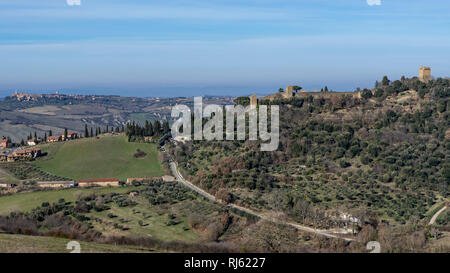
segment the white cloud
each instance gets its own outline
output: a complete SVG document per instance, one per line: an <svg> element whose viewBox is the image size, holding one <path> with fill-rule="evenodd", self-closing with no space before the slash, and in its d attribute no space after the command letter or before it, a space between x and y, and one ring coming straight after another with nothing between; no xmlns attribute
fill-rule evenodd
<svg viewBox="0 0 450 273"><path fill-rule="evenodd" d="M251 8L235 6L212 6L204 7L165 5L154 5L150 6L149 4L142 5L123 3L106 5L99 2L93 2L88 6L81 5L82 0L66 0L68 6L76 6L80 3L80 9L74 9L56 6L40 7L37 13L35 8L22 7L7 9L0 8L0 20L7 18L15 19L23 17L28 19L32 18L61 19L154 19L160 19L213 20L266 20L288 18L285 11L266 8Z"/></svg>
<svg viewBox="0 0 450 273"><path fill-rule="evenodd" d="M370 6L374 6L375 5L380 6L381 4L381 0L367 0L367 4Z"/></svg>
<svg viewBox="0 0 450 273"><path fill-rule="evenodd" d="M80 6L81 4L81 0L66 0L67 4L70 6Z"/></svg>

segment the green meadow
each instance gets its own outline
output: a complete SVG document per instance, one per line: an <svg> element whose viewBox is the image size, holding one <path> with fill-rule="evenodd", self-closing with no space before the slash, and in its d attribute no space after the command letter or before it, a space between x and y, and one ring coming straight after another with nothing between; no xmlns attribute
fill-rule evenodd
<svg viewBox="0 0 450 273"><path fill-rule="evenodd" d="M128 142L125 136L121 135L119 136L102 136L98 138L89 138L70 141L62 143L50 144L43 146L43 152L48 154L34 163L37 167L45 171L56 175L73 179L100 179L113 178L125 180L129 177L151 177L164 175L164 172L158 160L157 144L139 143ZM134 155L138 150L145 152L147 155L142 158L135 158Z"/></svg>
<svg viewBox="0 0 450 273"><path fill-rule="evenodd" d="M58 200L62 198L69 202L74 202L78 196L88 195L94 193L99 195L102 194L113 193L111 192L122 194L136 187L128 186L130 187L112 187L98 188L100 187L92 188L78 188L58 190L52 190L22 193L21 193L0 197L0 215L6 215L12 212L27 212L36 207L40 206L44 202L58 202Z"/></svg>

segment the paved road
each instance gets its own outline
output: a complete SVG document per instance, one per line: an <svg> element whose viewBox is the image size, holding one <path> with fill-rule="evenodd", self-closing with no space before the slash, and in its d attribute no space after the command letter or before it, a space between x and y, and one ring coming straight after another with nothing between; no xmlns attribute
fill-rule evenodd
<svg viewBox="0 0 450 273"><path fill-rule="evenodd" d="M444 207L442 208L437 212L433 215L429 223L429 225L433 225L440 214L448 208L444 205Z"/></svg>
<svg viewBox="0 0 450 273"><path fill-rule="evenodd" d="M337 238L342 239L348 241L354 241L354 239L341 237L336 235L330 234L330 231L322 230L315 229L290 222L283 222L277 219L272 218L265 216L250 209L239 206L235 204L229 204L229 206L235 209L249 214L268 221L276 222L284 224L289 225L299 230L324 236L332 238ZM178 181L187 187L203 196L209 200L214 202L221 203L221 200L216 199L215 196L210 194L186 180L183 177L178 170L177 165L174 161L170 160L170 165L172 172Z"/></svg>

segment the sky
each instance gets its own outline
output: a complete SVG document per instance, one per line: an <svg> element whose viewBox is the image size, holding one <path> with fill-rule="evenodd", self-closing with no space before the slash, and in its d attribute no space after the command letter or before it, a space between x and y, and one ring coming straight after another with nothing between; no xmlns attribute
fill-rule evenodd
<svg viewBox="0 0 450 273"><path fill-rule="evenodd" d="M384 75L396 80L403 75L410 77L417 75L420 65L431 66L433 77L450 77L450 1L444 0L182 0L0 0L0 97L16 91L49 92L59 90L65 93L96 94L153 97L208 95L229 95L268 94L288 85L298 85L310 90L327 86L333 90L344 91L373 86Z"/></svg>

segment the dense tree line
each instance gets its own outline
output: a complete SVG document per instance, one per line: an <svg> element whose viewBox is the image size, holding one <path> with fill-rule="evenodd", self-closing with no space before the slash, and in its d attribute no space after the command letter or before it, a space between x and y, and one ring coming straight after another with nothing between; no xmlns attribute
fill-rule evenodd
<svg viewBox="0 0 450 273"><path fill-rule="evenodd" d="M146 137L159 138L166 134L170 132L169 122L165 119L162 123L156 119L153 123L146 120L143 126L135 122L129 123L126 126L125 132L128 137L128 141L144 141Z"/></svg>

